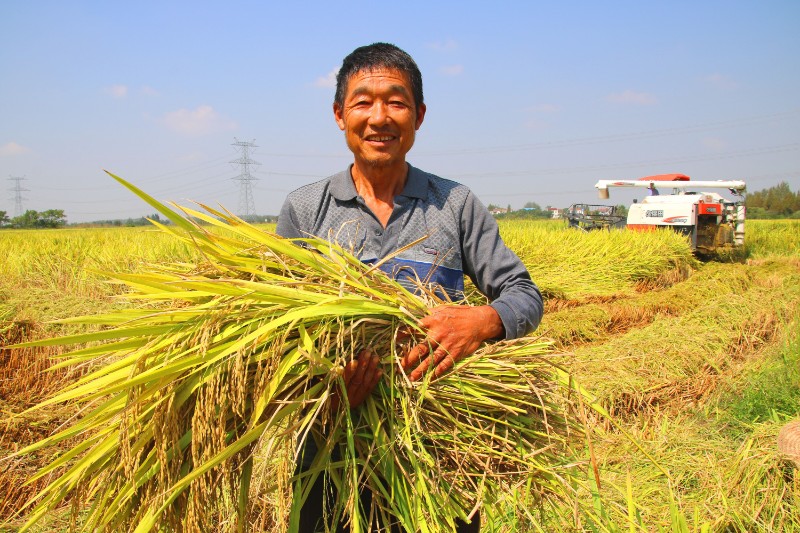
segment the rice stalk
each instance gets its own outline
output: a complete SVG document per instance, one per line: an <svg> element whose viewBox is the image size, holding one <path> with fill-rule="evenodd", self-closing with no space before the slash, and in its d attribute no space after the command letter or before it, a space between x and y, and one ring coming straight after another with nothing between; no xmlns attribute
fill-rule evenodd
<svg viewBox="0 0 800 533"><path fill-rule="evenodd" d="M295 526L306 489L322 474L338 488L336 501L328 513L331 522L344 517L352 531L365 531L375 516L384 528L394 519L410 531L439 531L452 527L456 518L468 519L472 510L528 480L534 493L557 498L565 491L562 478L568 474L565 442L579 426L568 410L577 392L545 343L528 338L484 347L442 379L411 383L396 362L403 347L398 340L401 331L418 332L417 320L438 302L432 294L422 299L338 247L320 239L303 239L303 247L258 229L229 214L202 205L203 212L183 207L180 215L119 178L115 178L166 216L172 225L153 223L196 251L199 263L156 266L134 273L110 273L109 277L129 287L125 297L142 299L149 306L59 321L63 323L102 326L101 330L27 343L31 346L77 345L75 350L60 357L56 369L89 363L91 371L34 409L72 401L84 408L84 415L67 428L16 453L29 454L80 437L80 441L28 481L54 477L21 511L28 513L24 532L68 498L83 517L82 530L212 530L228 523L230 529L245 530L253 497L250 485L257 457L283 456L288 443L301 450L305 439L315 439L318 449L311 470L295 477L296 495L289 513L289 529ZM331 410L331 397L343 392L342 367L365 347L381 355L385 375L375 392L358 410ZM371 509L360 508L358 494L365 486L375 494ZM294 471L295 458L280 465L286 475Z"/></svg>

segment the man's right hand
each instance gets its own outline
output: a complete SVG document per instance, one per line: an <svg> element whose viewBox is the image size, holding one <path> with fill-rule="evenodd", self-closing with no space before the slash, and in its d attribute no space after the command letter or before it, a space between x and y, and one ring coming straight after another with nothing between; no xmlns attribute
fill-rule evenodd
<svg viewBox="0 0 800 533"><path fill-rule="evenodd" d="M363 349L358 353L357 357L344 366L343 375L349 408L354 408L360 405L370 395L382 376L382 370L379 366L380 358L369 349ZM331 408L337 411L341 403L340 390L337 386L331 400Z"/></svg>

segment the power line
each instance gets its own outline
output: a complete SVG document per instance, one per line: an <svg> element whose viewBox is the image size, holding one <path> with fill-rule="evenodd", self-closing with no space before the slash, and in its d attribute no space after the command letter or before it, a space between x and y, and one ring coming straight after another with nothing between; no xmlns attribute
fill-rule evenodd
<svg viewBox="0 0 800 533"><path fill-rule="evenodd" d="M22 192L30 191L21 187L21 181L26 179L23 177L9 177L9 181L15 181L15 185L10 191L14 192L14 197L15 207L14 216L17 217L21 216L23 213L23 206L22 202L27 199L22 196Z"/></svg>
<svg viewBox="0 0 800 533"><path fill-rule="evenodd" d="M232 144L241 151L242 156L230 162L240 166L240 174L232 179L239 182L240 187L239 194L239 216L245 219L254 215L255 213L254 201L252 191L252 182L258 179L251 175L250 170L251 165L261 165L249 157L249 149L258 147L252 142L239 141L235 138L236 142Z"/></svg>
<svg viewBox="0 0 800 533"><path fill-rule="evenodd" d="M463 155L478 155L519 151L531 151L541 149L589 145L647 139L676 135L684 135L688 133L695 133L753 125L765 122L790 118L800 113L800 109L793 109L788 111L770 114L718 122L698 124L687 126L599 136L578 138L513 145L490 146L439 150L433 151L416 151L414 155L427 157L434 156Z"/></svg>
<svg viewBox="0 0 800 533"><path fill-rule="evenodd" d="M524 176L545 176L569 174L592 171L603 171L670 164L707 161L764 155L796 150L800 149L800 143L791 143L784 145L778 145L709 154L689 156L683 156L655 159L570 167L558 167L533 170L460 173L452 172L451 174L458 175L459 179L472 178L490 178Z"/></svg>

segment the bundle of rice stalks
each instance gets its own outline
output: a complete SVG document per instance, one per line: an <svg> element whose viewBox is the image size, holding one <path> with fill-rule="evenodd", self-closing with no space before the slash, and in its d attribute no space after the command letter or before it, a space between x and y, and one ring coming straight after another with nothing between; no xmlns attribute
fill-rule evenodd
<svg viewBox="0 0 800 533"><path fill-rule="evenodd" d="M251 478L256 457L284 456L288 442L299 451L307 439L314 439L318 450L309 471L297 477L289 528L296 528L300 506L312 483L322 474L338 489L328 517L349 520L350 531L364 531L373 519L384 525L396 520L407 531L443 531L506 488L530 478L533 490L557 498L562 491L563 444L577 422L567 414L571 401L569 377L555 364L546 344L527 339L484 347L441 379L411 383L397 363L399 332L419 332L417 322L437 300L423 301L380 272L324 240L304 239L304 248L259 230L226 213L203 206L204 212L183 208L183 217L115 176L173 222L159 227L194 247L204 259L201 263L164 266L135 274L116 273L112 277L133 289L124 297L143 301L139 308L64 321L100 325L106 329L33 343L37 345L78 344L56 367L89 365L93 370L37 409L64 402L79 402L84 415L70 427L19 452L30 453L81 435L81 441L34 477L56 476L25 509L29 514L24 530L69 498L83 515L83 530L186 530L245 529L252 496ZM330 408L333 396L345 397L341 368L367 346L382 357L384 376L374 394L356 410ZM365 487L373 493L372 507L363 509L357 494ZM293 473L296 461L285 461L280 468Z"/></svg>

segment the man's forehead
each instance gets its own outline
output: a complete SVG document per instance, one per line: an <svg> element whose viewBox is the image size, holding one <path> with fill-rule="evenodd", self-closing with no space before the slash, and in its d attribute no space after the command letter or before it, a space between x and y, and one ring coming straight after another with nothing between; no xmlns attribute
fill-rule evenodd
<svg viewBox="0 0 800 533"><path fill-rule="evenodd" d="M382 67L376 67L369 69L362 69L352 74L348 79L348 93L358 93L366 91L368 86L376 82L386 82L390 89L400 92L411 94L411 84L409 75L401 70Z"/></svg>

